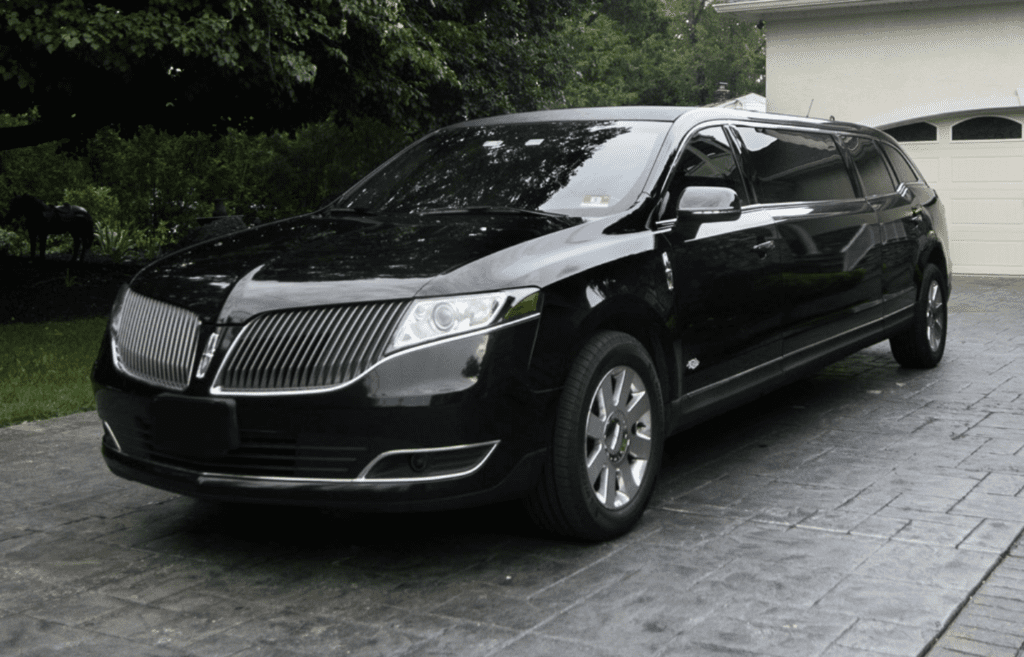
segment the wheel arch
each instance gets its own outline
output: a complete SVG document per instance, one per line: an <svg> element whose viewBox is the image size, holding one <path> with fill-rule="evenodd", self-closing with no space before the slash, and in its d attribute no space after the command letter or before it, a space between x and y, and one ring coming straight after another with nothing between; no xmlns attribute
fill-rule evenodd
<svg viewBox="0 0 1024 657"><path fill-rule="evenodd" d="M951 292L951 264L947 257L944 247L940 241L934 239L922 253L915 271L915 283L920 286L925 267L929 264L934 264L938 269L942 278L942 283L946 293L947 301Z"/></svg>
<svg viewBox="0 0 1024 657"><path fill-rule="evenodd" d="M615 331L627 334L640 342L651 358L655 366L664 401L675 397L675 384L676 377L671 338L663 327L664 320L640 299L631 297L610 300L595 309L581 326L581 336L577 347L577 351L596 334L606 331Z"/></svg>
<svg viewBox="0 0 1024 657"><path fill-rule="evenodd" d="M573 362L588 341L602 331L616 331L635 337L649 354L657 372L663 398L667 402L676 396L678 376L671 339L667 325L670 317L666 308L662 313L654 306L635 294L621 293L599 299L587 299L587 294L549 293L545 300L545 306L534 354L533 370L537 378L537 388L561 387Z"/></svg>

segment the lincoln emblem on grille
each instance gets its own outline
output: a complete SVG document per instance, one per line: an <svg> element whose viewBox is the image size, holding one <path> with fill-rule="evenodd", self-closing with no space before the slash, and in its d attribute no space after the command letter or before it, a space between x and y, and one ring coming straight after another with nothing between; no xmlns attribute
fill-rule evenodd
<svg viewBox="0 0 1024 657"><path fill-rule="evenodd" d="M196 375L197 379L202 379L207 372L210 364L215 353L219 338L219 332L214 332L209 338L196 371Z"/></svg>

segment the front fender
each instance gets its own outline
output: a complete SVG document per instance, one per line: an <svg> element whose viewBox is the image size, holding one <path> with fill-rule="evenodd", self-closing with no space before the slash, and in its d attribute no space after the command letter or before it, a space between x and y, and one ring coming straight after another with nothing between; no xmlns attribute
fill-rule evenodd
<svg viewBox="0 0 1024 657"><path fill-rule="evenodd" d="M650 250L597 267L559 282L545 290L545 304L538 331L531 376L533 385L543 390L561 387L576 355L592 335L604 330L622 331L638 339L646 348L657 366L667 398L671 387L671 347L673 330L673 297L668 285L663 262L655 250Z"/></svg>

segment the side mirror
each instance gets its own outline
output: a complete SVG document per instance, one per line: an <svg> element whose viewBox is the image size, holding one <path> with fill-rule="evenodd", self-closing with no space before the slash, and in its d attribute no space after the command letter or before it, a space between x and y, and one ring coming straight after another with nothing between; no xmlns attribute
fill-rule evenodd
<svg viewBox="0 0 1024 657"><path fill-rule="evenodd" d="M686 222L697 222L695 223L734 221L740 217L742 212L739 196L733 189L725 187L691 186L685 188L680 198L677 210L677 221L681 223Z"/></svg>

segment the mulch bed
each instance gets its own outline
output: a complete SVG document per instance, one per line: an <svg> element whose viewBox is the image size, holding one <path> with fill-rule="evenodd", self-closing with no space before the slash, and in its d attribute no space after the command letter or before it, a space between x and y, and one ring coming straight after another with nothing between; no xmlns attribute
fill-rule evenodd
<svg viewBox="0 0 1024 657"><path fill-rule="evenodd" d="M68 254L48 254L45 262L33 262L30 258L0 255L0 324L58 321L105 316L109 315L112 303L121 285L127 282L144 263L115 263L104 257L88 254L84 263L70 263Z"/></svg>

